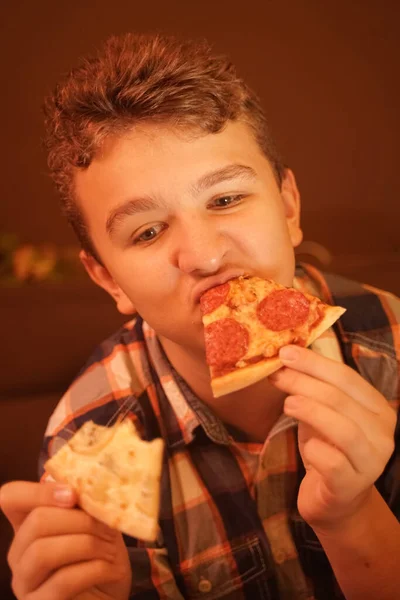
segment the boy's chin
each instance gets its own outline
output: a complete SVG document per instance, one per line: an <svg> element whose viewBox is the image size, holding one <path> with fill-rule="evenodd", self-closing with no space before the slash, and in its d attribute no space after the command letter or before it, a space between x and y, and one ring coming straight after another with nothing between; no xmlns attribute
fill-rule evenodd
<svg viewBox="0 0 400 600"><path fill-rule="evenodd" d="M159 340L164 349L167 353L168 356L170 351L175 355L191 357L206 364L205 343L203 329L198 332L192 332L191 336L188 330L185 336L181 335L172 335L168 337L164 336L159 336Z"/></svg>

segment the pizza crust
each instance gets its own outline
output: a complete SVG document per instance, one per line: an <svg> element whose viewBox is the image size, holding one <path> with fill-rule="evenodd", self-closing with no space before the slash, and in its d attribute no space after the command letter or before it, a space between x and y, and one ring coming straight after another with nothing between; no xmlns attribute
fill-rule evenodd
<svg viewBox="0 0 400 600"><path fill-rule="evenodd" d="M278 357L264 359L257 363L249 365L222 376L211 379L211 385L214 397L218 397L230 393L234 392L251 385L267 377L281 368L284 365ZM324 317L315 329L311 333L305 345L306 347L310 346L313 342L332 326L347 310L337 306L326 306L324 309Z"/></svg>
<svg viewBox="0 0 400 600"><path fill-rule="evenodd" d="M110 527L118 530L132 537L147 541L155 541L158 530L159 494L155 495L153 501L149 505L148 510L139 510L139 506L129 507L122 512L116 503L114 506L105 506L101 503L96 501L87 494L81 494L79 505L90 515L106 524Z"/></svg>
<svg viewBox="0 0 400 600"><path fill-rule="evenodd" d="M283 365L279 358L276 357L272 358L266 358L257 363L243 367L222 376L211 379L211 385L214 397L218 397L238 390L251 385L263 379L276 371L283 366Z"/></svg>
<svg viewBox="0 0 400 600"><path fill-rule="evenodd" d="M73 486L78 494L80 507L93 517L106 524L110 527L116 529L140 539L154 539L155 534L154 527L155 523L152 519L150 523L142 523L138 522L130 523L128 518L124 517L121 510L117 511L115 507L106 507L101 501L97 501L82 491L76 480ZM46 464L46 470L56 481L68 484L72 484L71 478L66 475L67 474L66 460L50 461Z"/></svg>
<svg viewBox="0 0 400 600"><path fill-rule="evenodd" d="M147 442L140 439L132 422L127 419L109 428L96 425L89 421L52 457L45 463L45 469L55 480L68 484L76 490L80 507L93 517L130 536L147 541L154 541L157 535L160 494L160 484L164 443L160 438Z"/></svg>
<svg viewBox="0 0 400 600"><path fill-rule="evenodd" d="M324 308L324 317L314 330L313 329L308 339L307 338L306 348L310 345L336 322L346 311L346 309L338 306L329 306L329 305Z"/></svg>

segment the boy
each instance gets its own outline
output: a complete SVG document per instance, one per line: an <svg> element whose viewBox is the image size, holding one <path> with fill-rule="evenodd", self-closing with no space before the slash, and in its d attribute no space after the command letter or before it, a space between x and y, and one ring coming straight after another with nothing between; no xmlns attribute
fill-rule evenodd
<svg viewBox="0 0 400 600"><path fill-rule="evenodd" d="M400 304L392 295L321 273L305 265L295 269L293 249L301 243L299 194L293 173L283 165L268 133L259 102L225 59L213 56L205 44L180 43L172 39L129 35L109 40L98 57L85 62L68 76L47 103L47 136L50 168L64 203L64 209L82 244L81 258L92 280L112 295L121 314L139 315L98 348L60 403L48 424L40 465L87 419L103 425L128 412L144 438L163 437L166 446L161 489L160 531L155 544L144 543L112 531L77 508L74 492L54 483L13 482L2 488L1 505L16 531L9 555L15 594L19 600L198 598L255 599L396 599L400 585L398 558L400 549L398 455L394 441L398 395L398 341ZM242 274L257 275L309 292L348 309L339 323L308 350L288 346L280 354L285 366L272 377L239 391L214 400L205 358L199 299L203 291Z"/></svg>

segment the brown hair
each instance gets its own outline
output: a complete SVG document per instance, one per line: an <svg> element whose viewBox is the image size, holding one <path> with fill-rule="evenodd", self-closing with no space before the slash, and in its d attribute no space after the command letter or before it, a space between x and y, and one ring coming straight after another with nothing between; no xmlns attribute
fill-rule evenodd
<svg viewBox="0 0 400 600"><path fill-rule="evenodd" d="M64 213L71 224L84 250L98 258L79 207L74 197L73 181L74 169L88 167L107 136L121 134L139 121L168 122L177 127L191 127L209 133L218 133L229 120L242 120L250 125L262 150L270 162L279 183L281 183L284 166L269 134L263 112L257 97L237 75L234 67L226 57L214 56L207 42L180 41L170 36L126 34L109 38L96 56L84 60L80 66L70 72L45 101L46 146L48 151L48 163L51 174L60 195Z"/></svg>

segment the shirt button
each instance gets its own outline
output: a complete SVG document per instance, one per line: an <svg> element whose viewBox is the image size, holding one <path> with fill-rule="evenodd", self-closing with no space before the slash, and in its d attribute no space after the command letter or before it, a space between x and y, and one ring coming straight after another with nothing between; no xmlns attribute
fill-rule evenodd
<svg viewBox="0 0 400 600"><path fill-rule="evenodd" d="M210 581L206 579L201 579L198 586L198 590L202 593L207 593L211 591L212 589L212 585Z"/></svg>

